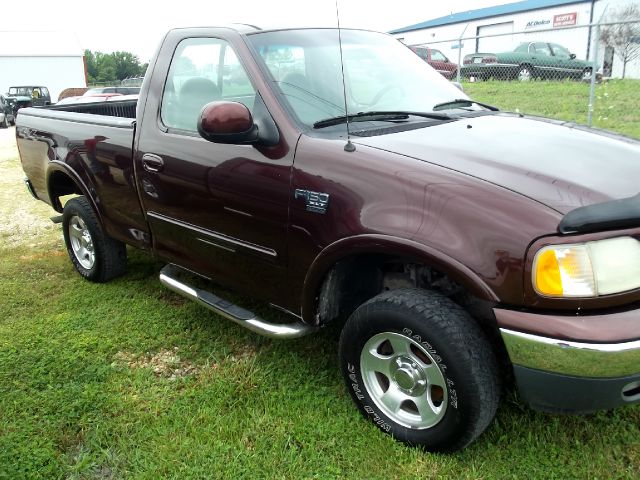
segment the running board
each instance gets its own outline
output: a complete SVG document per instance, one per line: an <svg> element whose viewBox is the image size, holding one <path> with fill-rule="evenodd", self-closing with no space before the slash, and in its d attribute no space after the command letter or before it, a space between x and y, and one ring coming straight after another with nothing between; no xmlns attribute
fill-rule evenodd
<svg viewBox="0 0 640 480"><path fill-rule="evenodd" d="M300 321L288 324L277 324L266 322L252 312L223 299L208 291L190 285L180 277L186 273L179 267L169 264L161 269L159 277L162 284L171 290L189 299L193 300L220 315L254 332L270 338L298 338L317 331L317 327L310 326Z"/></svg>

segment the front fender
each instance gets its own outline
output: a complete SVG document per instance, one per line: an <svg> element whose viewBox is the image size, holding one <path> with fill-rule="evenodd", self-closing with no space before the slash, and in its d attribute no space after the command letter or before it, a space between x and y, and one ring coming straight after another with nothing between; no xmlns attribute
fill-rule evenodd
<svg viewBox="0 0 640 480"><path fill-rule="evenodd" d="M315 315L316 297L326 275L335 264L341 260L354 256L364 254L379 254L392 255L407 258L413 261L434 267L449 276L479 298L493 302L498 302L499 298L477 274L460 262L429 246L407 239L387 235L373 234L364 234L341 239L325 247L314 260L306 275L303 288L302 309L302 317L310 323Z"/></svg>

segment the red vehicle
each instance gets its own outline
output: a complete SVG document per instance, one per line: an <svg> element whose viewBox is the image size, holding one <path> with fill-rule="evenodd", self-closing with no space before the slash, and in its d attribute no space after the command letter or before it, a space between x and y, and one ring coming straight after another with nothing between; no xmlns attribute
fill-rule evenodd
<svg viewBox="0 0 640 480"><path fill-rule="evenodd" d="M422 59L430 65L447 79L451 80L457 77L458 65L452 62L439 50L424 46L408 46L414 52Z"/></svg>
<svg viewBox="0 0 640 480"><path fill-rule="evenodd" d="M563 122L504 112L473 101L391 36L359 30L341 30L342 56L336 29L260 30L247 27L178 29L169 31L151 62L138 99L21 109L15 134L31 194L62 213L62 229L70 259L80 276L101 283L126 272L127 245L148 251L164 264L159 280L170 289L257 333L281 339L311 334L333 321L342 325L338 359L347 389L361 413L394 438L440 452L463 448L482 433L494 417L503 390L513 378L523 399L535 408L551 411L580 412L640 403L640 141ZM216 284L266 302L284 314L283 323L262 320L247 308L216 296Z"/></svg>

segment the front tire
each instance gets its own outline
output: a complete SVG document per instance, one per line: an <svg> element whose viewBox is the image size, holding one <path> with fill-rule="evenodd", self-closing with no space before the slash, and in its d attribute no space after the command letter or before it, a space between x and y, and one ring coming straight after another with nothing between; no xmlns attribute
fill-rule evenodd
<svg viewBox="0 0 640 480"><path fill-rule="evenodd" d="M500 395L497 361L482 330L464 310L446 297L434 292L417 289L402 289L382 293L359 307L348 320L342 332L340 342L340 357L341 369L352 398L364 416L369 418L381 429L401 441L413 446L422 446L430 451L449 452L464 448L479 436L494 418Z"/></svg>
<svg viewBox="0 0 640 480"><path fill-rule="evenodd" d="M83 195L70 200L65 204L63 212L63 232L68 254L76 270L87 280L100 283L108 281L124 273L126 269L126 249L124 244L106 235L98 219L89 202Z"/></svg>
<svg viewBox="0 0 640 480"><path fill-rule="evenodd" d="M517 80L522 82L529 81L533 80L534 76L532 67L528 65L521 65L519 70L517 74Z"/></svg>

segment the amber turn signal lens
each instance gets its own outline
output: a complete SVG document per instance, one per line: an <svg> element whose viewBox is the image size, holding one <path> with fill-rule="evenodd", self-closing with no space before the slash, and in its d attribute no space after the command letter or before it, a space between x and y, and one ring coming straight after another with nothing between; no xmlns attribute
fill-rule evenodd
<svg viewBox="0 0 640 480"><path fill-rule="evenodd" d="M535 279L535 286L537 291L545 295L556 296L563 295L562 280L559 266L554 249L549 249L541 252L536 258Z"/></svg>
<svg viewBox="0 0 640 480"><path fill-rule="evenodd" d="M596 295L595 280L592 266L587 246L582 244L547 246L538 252L534 260L533 271L533 282L537 293L547 296L578 297L588 297Z"/></svg>

